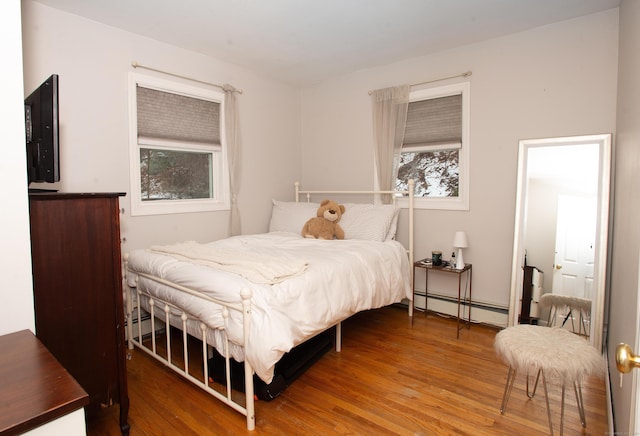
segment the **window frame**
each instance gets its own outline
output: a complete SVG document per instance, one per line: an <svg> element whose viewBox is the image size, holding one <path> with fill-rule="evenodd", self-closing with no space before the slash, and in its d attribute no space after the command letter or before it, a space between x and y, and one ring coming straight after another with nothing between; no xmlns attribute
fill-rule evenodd
<svg viewBox="0 0 640 436"><path fill-rule="evenodd" d="M131 215L136 216L202 212L230 210L229 170L228 165L224 113L225 96L224 92L196 87L177 82L137 73L129 72L129 131ZM220 124L220 146L203 145L195 143L188 143L177 141L149 139L139 141L137 129L137 104L136 89L137 85L157 90L216 102L220 104L219 120ZM141 183L140 152L141 148L163 149L177 151L211 152L212 178L212 197L205 199L188 199L143 201L141 197Z"/></svg>
<svg viewBox="0 0 640 436"><path fill-rule="evenodd" d="M453 147L449 148L438 146L431 148L431 151L440 151L440 150L457 148L459 153L459 165L458 170L459 176L458 197L414 197L414 207L418 209L449 210L456 210L469 211L469 186L470 152L469 129L470 97L470 82L461 82L461 83L411 91L409 97L410 102L443 97L459 94L462 94L462 135L461 148ZM405 198L398 198L397 203L402 207L408 207L408 200ZM423 147L408 148L407 151L417 151Z"/></svg>

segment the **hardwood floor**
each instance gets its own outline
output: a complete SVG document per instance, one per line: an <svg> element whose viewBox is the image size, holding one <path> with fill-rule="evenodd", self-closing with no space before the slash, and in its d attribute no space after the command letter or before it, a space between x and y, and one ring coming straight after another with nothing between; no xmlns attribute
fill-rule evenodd
<svg viewBox="0 0 640 436"><path fill-rule="evenodd" d="M499 411L508 369L495 355L493 344L497 330L486 326L475 325L460 332L460 339L456 339L456 320L417 312L411 327L405 310L395 306L359 314L343 323L343 352L331 350L272 402L258 401L256 405L256 431L246 432L245 417L225 406L145 354L136 350L128 364L131 435L165 435L252 434L284 435L295 434L363 434L464 435L539 435L549 433L544 391L540 388L532 401L527 398L524 374L519 374L504 416ZM568 388L565 400L564 435L605 435L608 430L604 379L590 378L583 384L587 428L581 428L574 393ZM101 415L89 422L88 435L116 435L120 432L117 424L118 406L102 410ZM558 435L560 424L560 386L548 385L554 430Z"/></svg>

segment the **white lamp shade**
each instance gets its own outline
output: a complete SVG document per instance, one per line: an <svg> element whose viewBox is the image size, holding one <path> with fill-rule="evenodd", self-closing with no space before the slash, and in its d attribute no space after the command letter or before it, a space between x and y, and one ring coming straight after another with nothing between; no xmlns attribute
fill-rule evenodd
<svg viewBox="0 0 640 436"><path fill-rule="evenodd" d="M453 247L458 248L467 248L468 246L467 236L465 232L463 231L457 231L455 234L453 243Z"/></svg>
<svg viewBox="0 0 640 436"><path fill-rule="evenodd" d="M465 268L465 264L463 258L463 248L468 248L468 243L466 233L463 231L457 231L455 234L453 244L454 248L458 248L458 254L456 259L455 268L461 270Z"/></svg>

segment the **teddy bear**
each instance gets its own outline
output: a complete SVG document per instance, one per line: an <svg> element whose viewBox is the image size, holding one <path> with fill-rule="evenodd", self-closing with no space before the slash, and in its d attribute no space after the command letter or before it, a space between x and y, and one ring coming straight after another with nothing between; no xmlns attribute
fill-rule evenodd
<svg viewBox="0 0 640 436"><path fill-rule="evenodd" d="M345 235L343 230L338 223L345 212L345 207L332 200L323 200L320 205L317 211L317 216L310 219L304 224L302 231L302 236L306 238L312 238L329 240L334 239L344 239Z"/></svg>

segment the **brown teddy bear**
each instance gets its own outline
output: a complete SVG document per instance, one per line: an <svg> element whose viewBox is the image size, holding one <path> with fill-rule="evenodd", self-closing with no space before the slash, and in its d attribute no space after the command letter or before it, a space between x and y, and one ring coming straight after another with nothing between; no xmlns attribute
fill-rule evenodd
<svg viewBox="0 0 640 436"><path fill-rule="evenodd" d="M338 223L342 215L345 211L345 207L334 201L328 200L323 200L320 205L317 211L317 216L308 220L304 225L301 233L304 238L313 238L329 240L334 239L344 239L344 231Z"/></svg>

